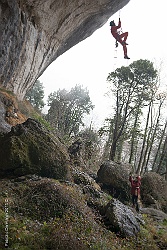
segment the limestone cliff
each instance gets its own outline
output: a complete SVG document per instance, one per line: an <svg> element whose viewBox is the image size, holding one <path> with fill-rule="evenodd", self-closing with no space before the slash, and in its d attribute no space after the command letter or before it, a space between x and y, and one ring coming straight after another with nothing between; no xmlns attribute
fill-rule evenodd
<svg viewBox="0 0 167 250"><path fill-rule="evenodd" d="M129 0L71 0L19 0L1 0L0 3L0 85L13 92L21 100L24 96L27 90L33 85L36 80L55 59L73 46L89 36L97 29L101 27L113 14L129 2Z"/></svg>

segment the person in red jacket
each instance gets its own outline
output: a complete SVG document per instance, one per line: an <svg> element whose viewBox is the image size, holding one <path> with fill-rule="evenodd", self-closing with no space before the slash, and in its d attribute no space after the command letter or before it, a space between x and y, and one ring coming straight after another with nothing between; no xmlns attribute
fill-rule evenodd
<svg viewBox="0 0 167 250"><path fill-rule="evenodd" d="M118 26L116 26L114 21L111 21L110 23L111 29L111 33L116 40L116 47L118 47L118 42L123 46L124 56L125 59L130 59L127 55L127 46L125 45L129 45L126 42L128 36L128 32L127 32L120 34L118 33L118 29L121 28L121 21L119 17L119 21Z"/></svg>
<svg viewBox="0 0 167 250"><path fill-rule="evenodd" d="M133 207L135 207L137 212L139 212L139 205L138 201L140 196L140 190L141 182L141 178L140 176L136 176L135 180L134 178L133 180L132 176L130 172L129 180L131 184L131 191L132 199Z"/></svg>

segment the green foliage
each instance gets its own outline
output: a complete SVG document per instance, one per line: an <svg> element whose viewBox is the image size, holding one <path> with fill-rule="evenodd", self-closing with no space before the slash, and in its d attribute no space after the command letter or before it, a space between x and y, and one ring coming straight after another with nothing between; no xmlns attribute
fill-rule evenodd
<svg viewBox="0 0 167 250"><path fill-rule="evenodd" d="M164 219L163 221L163 225L166 226L167 226L167 219Z"/></svg>
<svg viewBox="0 0 167 250"><path fill-rule="evenodd" d="M37 113L33 113L32 116L32 118L36 120L42 124L45 128L49 130L53 130L53 129L50 124L50 123L46 121L46 119Z"/></svg>
<svg viewBox="0 0 167 250"><path fill-rule="evenodd" d="M69 91L62 89L50 94L48 98L48 104L50 108L47 115L47 119L50 123L60 135L61 137L75 135L79 132L80 126L84 126L83 119L84 115L89 113L93 108L93 106L89 96L89 93L87 89L83 89L80 85L77 85Z"/></svg>
<svg viewBox="0 0 167 250"><path fill-rule="evenodd" d="M35 108L38 110L42 110L42 109L44 106L45 105L43 100L44 96L44 88L42 83L38 80L37 80L33 87L27 92L25 98L30 101L30 102L33 106Z"/></svg>

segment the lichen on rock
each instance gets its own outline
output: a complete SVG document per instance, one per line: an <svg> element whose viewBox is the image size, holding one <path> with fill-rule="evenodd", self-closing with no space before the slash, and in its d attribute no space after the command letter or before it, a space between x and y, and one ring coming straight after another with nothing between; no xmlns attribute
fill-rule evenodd
<svg viewBox="0 0 167 250"><path fill-rule="evenodd" d="M102 164L101 164L100 168L97 173L97 181L102 184L102 185L104 189L108 189L109 193L114 197L118 198L122 201L128 201L130 198L130 189L128 171L125 165L116 163L111 161L107 161Z"/></svg>
<svg viewBox="0 0 167 250"><path fill-rule="evenodd" d="M10 132L1 136L0 139L0 155L1 161L0 163L1 177L5 176L20 176L28 174L37 174L41 176L50 177L57 179L66 179L69 173L69 168L68 163L69 157L65 146L49 131L43 127L40 123L33 119L28 118L24 123L13 126Z"/></svg>
<svg viewBox="0 0 167 250"><path fill-rule="evenodd" d="M162 176L154 172L149 172L142 177L141 194L142 199L145 206L154 208L155 209L159 209L167 213L167 183Z"/></svg>
<svg viewBox="0 0 167 250"><path fill-rule="evenodd" d="M139 224L135 215L131 210L131 209L126 206L118 200L116 199L112 199L107 205L105 215L108 219L109 220L111 229L120 234L120 235L124 237L133 236L137 235L138 232L139 234L140 228L140 224Z"/></svg>

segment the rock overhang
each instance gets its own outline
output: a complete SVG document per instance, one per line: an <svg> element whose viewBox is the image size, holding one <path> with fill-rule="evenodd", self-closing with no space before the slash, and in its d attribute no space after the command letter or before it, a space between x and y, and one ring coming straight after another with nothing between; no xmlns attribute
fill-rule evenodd
<svg viewBox="0 0 167 250"><path fill-rule="evenodd" d="M37 79L54 60L75 45L88 37L96 30L104 25L112 15L127 4L131 0L93 0L75 0L71 1L51 0L2 0L0 4L0 36L1 40L0 45L0 84L7 89L13 92L22 101L27 90L31 88Z"/></svg>

